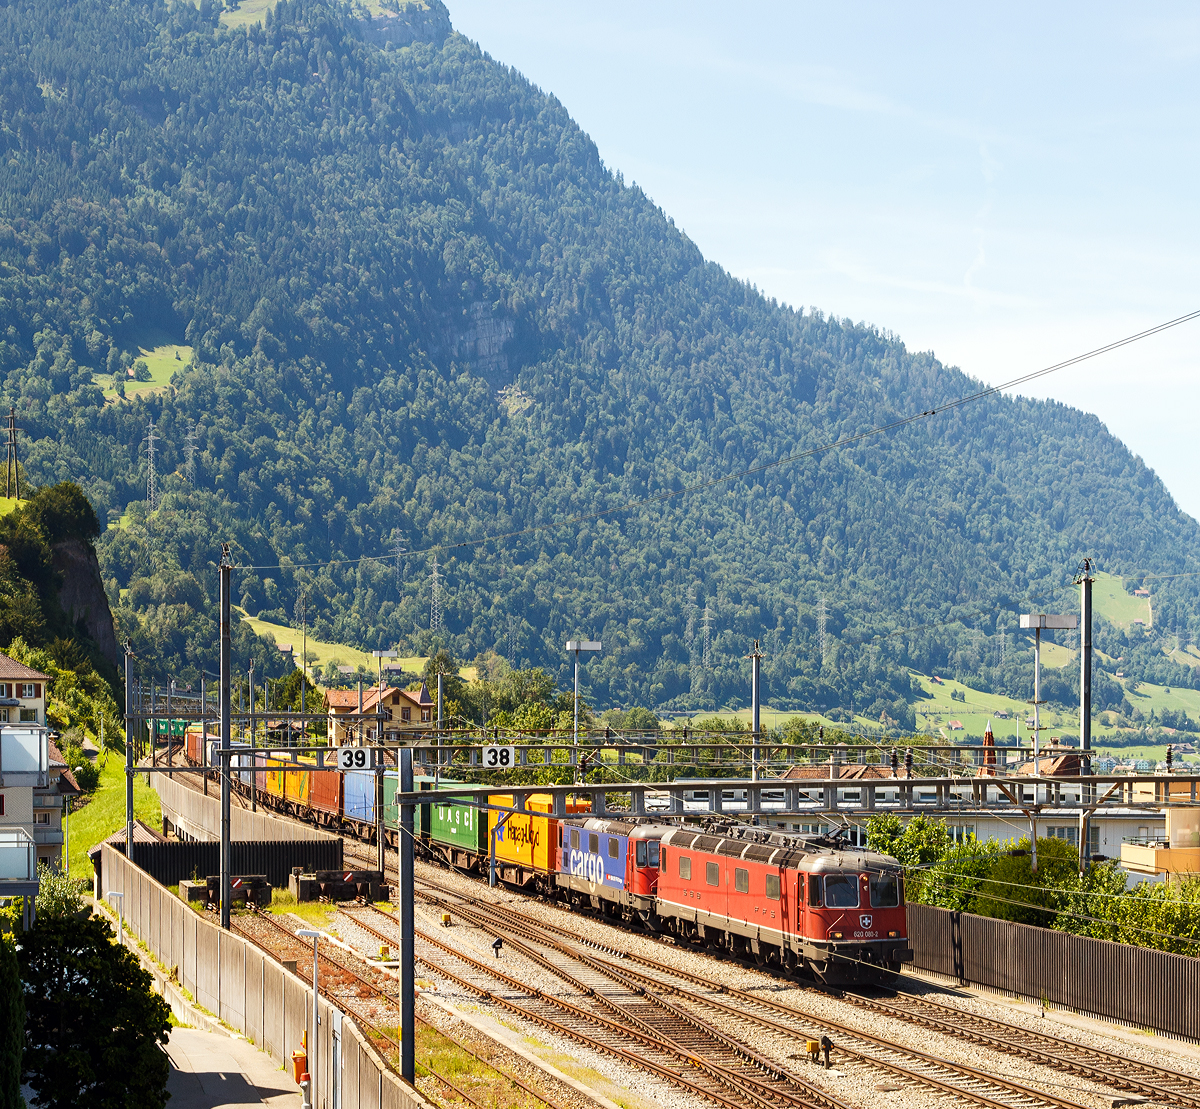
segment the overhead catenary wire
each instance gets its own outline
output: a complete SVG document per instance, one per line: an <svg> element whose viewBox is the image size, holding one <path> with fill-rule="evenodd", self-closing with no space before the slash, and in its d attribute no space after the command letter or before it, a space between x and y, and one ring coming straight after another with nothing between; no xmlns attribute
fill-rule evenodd
<svg viewBox="0 0 1200 1109"><path fill-rule="evenodd" d="M672 490L666 490L611 507L578 514L501 533L435 545L409 552L414 555L432 555L515 539L549 530L581 524L699 492L871 439L1001 393L1130 345L1200 318L1200 310L1196 310L1091 350L1001 383L968 393L928 409L767 462ZM350 558L253 565L238 565L237 569L252 570L295 569L349 565L372 561L386 561L394 556L389 552Z"/></svg>

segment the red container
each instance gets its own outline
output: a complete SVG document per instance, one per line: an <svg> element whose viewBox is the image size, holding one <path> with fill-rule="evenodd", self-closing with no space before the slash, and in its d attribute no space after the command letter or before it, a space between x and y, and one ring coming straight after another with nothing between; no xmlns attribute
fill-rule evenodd
<svg viewBox="0 0 1200 1109"><path fill-rule="evenodd" d="M310 776L310 784L309 802L313 810L322 814L327 820L332 817L334 822L341 819L343 800L342 796L343 784L342 774L335 770L313 770Z"/></svg>

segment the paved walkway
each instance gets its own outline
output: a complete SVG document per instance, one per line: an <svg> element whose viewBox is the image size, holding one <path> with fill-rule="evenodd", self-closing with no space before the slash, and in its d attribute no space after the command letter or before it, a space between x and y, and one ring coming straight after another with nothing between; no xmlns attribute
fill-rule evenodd
<svg viewBox="0 0 1200 1109"><path fill-rule="evenodd" d="M267 1105L280 1109L299 1109L301 1099L298 1088L288 1074L284 1073L271 1058L248 1042L196 1029L172 1028L167 1049L172 1065L167 1087L171 1095L170 1109L237 1109Z"/></svg>

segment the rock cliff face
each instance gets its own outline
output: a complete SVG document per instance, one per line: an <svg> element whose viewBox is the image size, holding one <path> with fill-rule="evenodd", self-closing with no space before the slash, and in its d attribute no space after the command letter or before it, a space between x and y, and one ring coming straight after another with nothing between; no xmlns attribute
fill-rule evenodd
<svg viewBox="0 0 1200 1109"><path fill-rule="evenodd" d="M88 636L96 643L105 659L117 666L121 660L111 612L104 589L95 550L91 545L76 539L69 539L52 546L53 568L60 575L62 582L58 597L61 605L73 622L82 622Z"/></svg>

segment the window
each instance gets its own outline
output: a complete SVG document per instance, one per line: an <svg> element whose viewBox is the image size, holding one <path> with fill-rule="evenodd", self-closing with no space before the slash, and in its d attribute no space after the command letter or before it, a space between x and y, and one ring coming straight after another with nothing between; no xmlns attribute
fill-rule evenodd
<svg viewBox="0 0 1200 1109"><path fill-rule="evenodd" d="M3 816L5 811L4 808L4 794L0 793L0 816Z"/></svg>
<svg viewBox="0 0 1200 1109"><path fill-rule="evenodd" d="M749 879L748 870L741 868L735 868L734 881L735 892L744 893L748 893L749 885Z"/></svg>
<svg viewBox="0 0 1200 1109"><path fill-rule="evenodd" d="M12 687L10 683L0 683L0 697L8 698L12 698Z"/></svg>
<svg viewBox="0 0 1200 1109"><path fill-rule="evenodd" d="M589 852L592 854L599 854L599 838L597 834L589 834Z"/></svg>
<svg viewBox="0 0 1200 1109"><path fill-rule="evenodd" d="M617 837L610 836L608 839L608 857L612 859L617 859L619 856L619 842Z"/></svg>
<svg viewBox="0 0 1200 1109"><path fill-rule="evenodd" d="M660 867L660 843L656 840L649 842L648 848L648 865L651 867ZM665 864L665 854L662 854L662 860Z"/></svg>
<svg viewBox="0 0 1200 1109"><path fill-rule="evenodd" d="M0 723L9 723L9 710L5 708L0 710Z"/></svg>
<svg viewBox="0 0 1200 1109"><path fill-rule="evenodd" d="M20 708L20 721L37 723L37 710L33 708Z"/></svg>
<svg viewBox="0 0 1200 1109"><path fill-rule="evenodd" d="M639 839L636 843L636 853L635 864L639 867L643 867L647 865L647 842Z"/></svg>
<svg viewBox="0 0 1200 1109"><path fill-rule="evenodd" d="M767 874L765 883L766 891L766 898L773 900L780 900L780 877L776 874Z"/></svg>
<svg viewBox="0 0 1200 1109"><path fill-rule="evenodd" d="M580 839L579 830L577 829L571 829L571 846L574 850L579 848Z"/></svg>
<svg viewBox="0 0 1200 1109"><path fill-rule="evenodd" d="M422 716L421 718L423 723L427 723L431 722L431 709L427 708L422 708Z"/></svg>
<svg viewBox="0 0 1200 1109"><path fill-rule="evenodd" d="M685 857L681 856L679 859L679 875L682 879L691 880L691 861L690 857Z"/></svg>
<svg viewBox="0 0 1200 1109"><path fill-rule="evenodd" d="M1047 829L1047 834L1049 838L1055 838L1064 840L1072 846L1077 846L1078 842L1078 830L1077 826L1052 826Z"/></svg>
<svg viewBox="0 0 1200 1109"><path fill-rule="evenodd" d="M900 902L900 887L898 875L891 873L885 873L871 876L869 884L871 906L877 908L898 906Z"/></svg>
<svg viewBox="0 0 1200 1109"><path fill-rule="evenodd" d="M384 708L382 711L382 715L383 719L388 720L393 720L393 710L390 708Z"/></svg>
<svg viewBox="0 0 1200 1109"><path fill-rule="evenodd" d="M963 843L974 837L975 833L975 825L953 825L948 828L953 843Z"/></svg>
<svg viewBox="0 0 1200 1109"><path fill-rule="evenodd" d="M708 862L706 865L706 884L710 886L719 886L720 878L720 864L713 862Z"/></svg>
<svg viewBox="0 0 1200 1109"><path fill-rule="evenodd" d="M408 708L401 708L401 722L407 723L411 721L411 710Z"/></svg>
<svg viewBox="0 0 1200 1109"><path fill-rule="evenodd" d="M824 879L826 905L831 908L854 908L859 906L858 878L856 874L827 875Z"/></svg>
<svg viewBox="0 0 1200 1109"><path fill-rule="evenodd" d="M819 907L823 905L821 880L819 876L813 875L807 876L808 890L808 905L814 907Z"/></svg>
<svg viewBox="0 0 1200 1109"><path fill-rule="evenodd" d="M50 825L50 813L46 811L34 812L34 823L40 825Z"/></svg>
<svg viewBox="0 0 1200 1109"><path fill-rule="evenodd" d="M20 685L20 692L19 697L27 699L32 699L38 697L38 688L37 684L28 683Z"/></svg>

